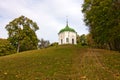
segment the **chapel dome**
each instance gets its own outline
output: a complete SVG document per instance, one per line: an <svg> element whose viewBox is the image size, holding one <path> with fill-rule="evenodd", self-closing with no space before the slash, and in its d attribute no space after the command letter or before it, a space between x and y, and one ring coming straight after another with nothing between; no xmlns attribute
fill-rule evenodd
<svg viewBox="0 0 120 80"><path fill-rule="evenodd" d="M59 34L66 31L73 32L77 33L76 32L76 31L68 26L67 24L66 27L60 30L58 34Z"/></svg>

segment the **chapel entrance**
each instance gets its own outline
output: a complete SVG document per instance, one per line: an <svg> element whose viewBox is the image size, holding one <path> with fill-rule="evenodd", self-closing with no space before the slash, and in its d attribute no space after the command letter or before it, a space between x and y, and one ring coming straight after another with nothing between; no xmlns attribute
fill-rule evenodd
<svg viewBox="0 0 120 80"><path fill-rule="evenodd" d="M74 39L72 39L72 44L74 44Z"/></svg>

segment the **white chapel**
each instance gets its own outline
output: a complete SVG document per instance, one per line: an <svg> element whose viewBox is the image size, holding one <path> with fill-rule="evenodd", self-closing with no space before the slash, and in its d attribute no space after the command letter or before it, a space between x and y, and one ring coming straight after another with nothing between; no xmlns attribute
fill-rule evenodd
<svg viewBox="0 0 120 80"><path fill-rule="evenodd" d="M76 44L76 42L77 32L73 29L68 26L68 22L67 20L66 27L60 30L58 34L59 40L59 45L66 44Z"/></svg>

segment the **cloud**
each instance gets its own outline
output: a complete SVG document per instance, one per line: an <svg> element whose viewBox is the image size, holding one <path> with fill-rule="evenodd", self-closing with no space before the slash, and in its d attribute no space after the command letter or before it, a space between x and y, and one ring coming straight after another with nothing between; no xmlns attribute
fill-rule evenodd
<svg viewBox="0 0 120 80"><path fill-rule="evenodd" d="M80 35L82 34L86 34L89 32L85 29L88 28L84 25L83 18L83 14L81 12L81 6L83 2L83 0L3 0L5 1L0 1L0 33L0 37L5 38L7 38L7 32L4 27L5 27L6 23L7 24L15 18L19 17L19 16L23 15L31 19L37 23L40 28L41 29L37 31L37 35L39 39L42 38L49 40L51 41L49 42L57 42L58 40L58 34L59 30L65 27L66 25L66 16L68 16L69 24L69 26L75 29Z"/></svg>

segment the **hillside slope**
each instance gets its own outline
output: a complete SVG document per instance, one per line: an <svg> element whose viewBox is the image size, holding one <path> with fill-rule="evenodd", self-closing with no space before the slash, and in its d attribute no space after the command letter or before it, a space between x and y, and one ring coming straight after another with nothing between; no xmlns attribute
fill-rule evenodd
<svg viewBox="0 0 120 80"><path fill-rule="evenodd" d="M60 46L48 48L46 49L29 51L11 55L0 57L0 80L120 80L120 54L116 52L104 50L96 49L84 48L80 48L76 46L68 45L62 45L64 46Z"/></svg>

